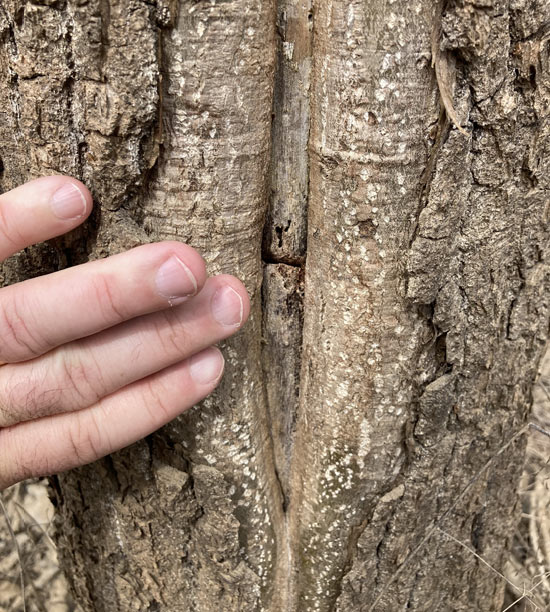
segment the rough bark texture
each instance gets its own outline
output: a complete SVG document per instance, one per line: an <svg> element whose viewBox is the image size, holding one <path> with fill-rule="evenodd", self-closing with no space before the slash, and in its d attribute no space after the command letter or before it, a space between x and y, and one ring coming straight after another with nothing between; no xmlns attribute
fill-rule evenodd
<svg viewBox="0 0 550 612"><path fill-rule="evenodd" d="M515 482L521 467L522 442L514 445L481 474L464 498L461 493L526 419L536 360L546 341L548 324L547 195L545 111L548 77L543 68L547 51L533 32L545 24L548 12L530 13L527 4L513 8L506 2L448 2L443 9L439 45L457 60L455 102L458 116L470 122L467 136L452 128L441 109L429 56L431 32L440 25L437 4L415 0L389 3L384 12L377 2L320 2L315 17L311 152L310 209L300 412L296 442L290 520L296 574L289 607L302 610L497 609L504 585L489 579L471 554L439 530L451 534L497 568L514 520L515 492L503 482ZM416 550L434 524L439 529Z"/></svg>
<svg viewBox="0 0 550 612"><path fill-rule="evenodd" d="M59 541L77 599L86 610L294 611L499 610L505 584L472 554L499 569L517 517L516 489L524 453L524 438L516 435L528 419L531 387L548 334L550 282L549 255L550 120L549 33L550 0L259 0L191 1L94 0L33 3L3 1L0 14L0 125L1 187L5 190L33 176L63 171L83 179L95 195L96 213L83 229L15 256L2 267L3 283L114 253L151 240L176 239L191 243L205 255L211 273L231 272L245 280L253 301L252 317L243 332L225 345L227 372L216 394L145 441L97 463L51 480L59 514Z"/></svg>

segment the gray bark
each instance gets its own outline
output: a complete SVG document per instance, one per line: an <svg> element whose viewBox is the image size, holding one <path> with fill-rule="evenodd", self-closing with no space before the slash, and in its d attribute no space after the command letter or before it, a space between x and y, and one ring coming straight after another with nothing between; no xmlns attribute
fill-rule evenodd
<svg viewBox="0 0 550 612"><path fill-rule="evenodd" d="M51 479L58 512L58 540L75 596L85 610L299 611L500 610L505 585L474 553L499 571L518 515L516 488L524 456L524 436L517 435L528 420L533 379L548 336L550 287L548 209L550 151L549 0L278 0L174 1L102 0L32 3L3 0L0 16L0 145L2 190L39 175L62 171L84 180L94 194L96 213L83 229L16 255L1 268L4 284L120 251L150 240L176 239L191 243L205 255L210 273L233 272L246 283L254 308L245 330L224 345L227 371L217 393L149 438L100 462Z"/></svg>

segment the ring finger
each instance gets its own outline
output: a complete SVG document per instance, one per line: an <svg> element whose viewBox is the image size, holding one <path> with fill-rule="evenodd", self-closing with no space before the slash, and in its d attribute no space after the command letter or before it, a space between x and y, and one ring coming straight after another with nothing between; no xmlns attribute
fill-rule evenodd
<svg viewBox="0 0 550 612"><path fill-rule="evenodd" d="M107 454L126 446L151 433L202 399L214 389L221 377L223 369L223 357L217 349L210 348L186 360L129 385L87 408L74 412L56 415L30 421L0 430L0 490L28 477L47 475L91 462Z"/></svg>

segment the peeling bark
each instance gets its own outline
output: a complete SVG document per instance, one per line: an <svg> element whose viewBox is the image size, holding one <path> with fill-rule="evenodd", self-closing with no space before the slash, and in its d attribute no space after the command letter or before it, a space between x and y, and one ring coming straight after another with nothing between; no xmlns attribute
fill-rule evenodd
<svg viewBox="0 0 550 612"><path fill-rule="evenodd" d="M92 465L51 479L58 510L58 541L75 595L85 610L295 611L500 610L504 585L473 553L499 570L517 518L516 488L524 455L524 438L517 434L528 420L533 378L548 338L550 289L548 207L550 145L549 0L296 0L223 2L106 0L30 3L8 0L0 8L0 187L4 190L35 176L57 172L75 175L90 185L96 204L94 217L80 230L17 254L0 268L3 284L117 252L148 241L174 239L188 242L204 253L210 273L233 272L245 281L254 305L247 328L225 344L226 373L217 393L148 439Z"/></svg>

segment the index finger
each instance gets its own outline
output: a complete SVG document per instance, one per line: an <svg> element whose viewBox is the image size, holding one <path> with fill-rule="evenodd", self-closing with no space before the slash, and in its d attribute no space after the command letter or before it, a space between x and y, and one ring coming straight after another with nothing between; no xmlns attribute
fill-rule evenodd
<svg viewBox="0 0 550 612"><path fill-rule="evenodd" d="M0 261L28 246L63 234L78 226L88 217L92 209L92 197L87 188L79 181L71 177L59 176L49 176L33 180L10 191L0 195Z"/></svg>

